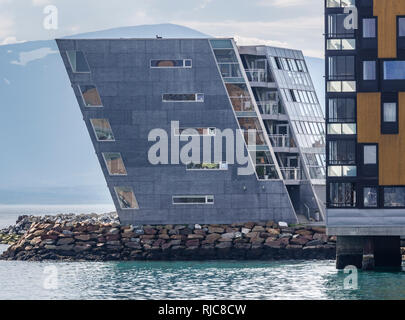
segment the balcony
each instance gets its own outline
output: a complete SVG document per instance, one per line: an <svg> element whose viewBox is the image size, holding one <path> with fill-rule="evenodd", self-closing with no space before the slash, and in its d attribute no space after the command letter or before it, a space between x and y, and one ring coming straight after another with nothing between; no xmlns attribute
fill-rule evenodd
<svg viewBox="0 0 405 320"><path fill-rule="evenodd" d="M256 165L256 171L259 179L262 180L275 180L279 179L278 172L277 174L276 166L271 164L258 164L260 165Z"/></svg>
<svg viewBox="0 0 405 320"><path fill-rule="evenodd" d="M258 102L258 105L261 113L264 120L273 120L286 121L288 120L287 116L282 110L280 107L279 102L275 100L271 100L273 101L264 101Z"/></svg>
<svg viewBox="0 0 405 320"><path fill-rule="evenodd" d="M282 167L284 168L280 168L281 172L286 183L287 184L299 184L302 179L302 173L301 168L291 167Z"/></svg>
<svg viewBox="0 0 405 320"><path fill-rule="evenodd" d="M252 87L277 88L276 87L276 85L269 75L266 69L250 69L246 70L245 70L247 75L247 77Z"/></svg>
<svg viewBox="0 0 405 320"><path fill-rule="evenodd" d="M270 140L272 144L274 151L277 152L298 153L298 149L292 137L288 135L269 135Z"/></svg>

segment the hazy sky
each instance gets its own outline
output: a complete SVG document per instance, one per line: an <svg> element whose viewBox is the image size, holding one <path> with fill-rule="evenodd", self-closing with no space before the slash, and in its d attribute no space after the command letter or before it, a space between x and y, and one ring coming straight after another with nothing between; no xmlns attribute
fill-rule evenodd
<svg viewBox="0 0 405 320"><path fill-rule="evenodd" d="M319 0L166 0L17 0L0 0L0 45L20 41L41 40L54 38L73 34L125 26L130 26L142 24L171 23L180 24L214 36L234 36L240 44L258 43L302 49L307 56L323 57L323 1ZM54 5L58 10L58 30L46 30L43 26L44 15L43 10L49 4Z"/></svg>

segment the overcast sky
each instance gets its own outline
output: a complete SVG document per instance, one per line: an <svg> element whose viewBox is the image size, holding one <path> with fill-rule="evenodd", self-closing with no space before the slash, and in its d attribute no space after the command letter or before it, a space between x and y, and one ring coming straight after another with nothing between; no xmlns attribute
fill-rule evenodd
<svg viewBox="0 0 405 320"><path fill-rule="evenodd" d="M236 38L239 44L248 44L257 43L301 49L308 56L323 57L323 1L318 0L164 0L13 0L0 0L0 44L5 44L23 41L51 39L72 34L94 31L124 26L130 26L143 24L170 23L180 24L214 36L232 36ZM43 26L44 14L44 7L50 4L54 5L58 10L58 30L45 30Z"/></svg>

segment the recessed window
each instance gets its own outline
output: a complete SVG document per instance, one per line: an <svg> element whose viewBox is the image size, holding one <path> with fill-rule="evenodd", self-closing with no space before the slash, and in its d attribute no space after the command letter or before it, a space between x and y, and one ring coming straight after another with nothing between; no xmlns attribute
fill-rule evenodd
<svg viewBox="0 0 405 320"><path fill-rule="evenodd" d="M164 94L162 100L164 102L204 102L204 94L198 93L196 94Z"/></svg>
<svg viewBox="0 0 405 320"><path fill-rule="evenodd" d="M405 80L405 61L384 61L384 80Z"/></svg>
<svg viewBox="0 0 405 320"><path fill-rule="evenodd" d="M354 98L331 98L328 100L329 114L329 122L350 122L354 123L356 120L356 104Z"/></svg>
<svg viewBox="0 0 405 320"><path fill-rule="evenodd" d="M377 164L377 146L375 145L366 145L363 147L364 161L364 165L373 165Z"/></svg>
<svg viewBox="0 0 405 320"><path fill-rule="evenodd" d="M363 80L376 80L376 61L363 61Z"/></svg>
<svg viewBox="0 0 405 320"><path fill-rule="evenodd" d="M364 19L363 20L363 38L375 38L376 36L376 19L374 18L366 18Z"/></svg>
<svg viewBox="0 0 405 320"><path fill-rule="evenodd" d="M356 163L356 141L352 140L333 140L329 142L329 164L334 165L350 165Z"/></svg>
<svg viewBox="0 0 405 320"><path fill-rule="evenodd" d="M369 208L377 208L378 206L378 188L374 187L365 187L363 190L363 197L364 201L363 203L364 207Z"/></svg>
<svg viewBox="0 0 405 320"><path fill-rule="evenodd" d="M390 208L401 207L405 207L405 188L403 187L388 187L384 188L384 206Z"/></svg>
<svg viewBox="0 0 405 320"><path fill-rule="evenodd" d="M205 205L210 204L214 204L214 196L173 196L172 201L173 205L194 205L201 204Z"/></svg>
<svg viewBox="0 0 405 320"><path fill-rule="evenodd" d="M192 60L190 59L170 60L159 60L153 59L155 60L151 60L150 64L151 68L192 68Z"/></svg>
<svg viewBox="0 0 405 320"><path fill-rule="evenodd" d="M102 107L102 104L100 96L97 89L94 85L80 85L79 87L81 92L84 104L87 107Z"/></svg>
<svg viewBox="0 0 405 320"><path fill-rule="evenodd" d="M116 193L120 207L121 209L126 210L135 209L139 209L139 206L135 196L131 187L115 187L114 189Z"/></svg>
<svg viewBox="0 0 405 320"><path fill-rule="evenodd" d="M228 170L228 164L223 162L219 162L221 163L201 163L199 164L191 163L187 165L187 170Z"/></svg>
<svg viewBox="0 0 405 320"><path fill-rule="evenodd" d="M356 194L355 187L353 183L329 183L329 205L332 207L356 207Z"/></svg>
<svg viewBox="0 0 405 320"><path fill-rule="evenodd" d="M90 119L91 123L97 139L99 141L115 141L114 135L112 131L112 129L108 120L106 119Z"/></svg>
<svg viewBox="0 0 405 320"><path fill-rule="evenodd" d="M398 18L398 36L401 37L405 37L405 17L402 17Z"/></svg>
<svg viewBox="0 0 405 320"><path fill-rule="evenodd" d="M355 56L330 56L328 62L329 60L329 80L339 80L354 79L355 75Z"/></svg>
<svg viewBox="0 0 405 320"><path fill-rule="evenodd" d="M103 153L103 155L109 174L113 176L114 175L127 175L127 172L125 167L120 153Z"/></svg>
<svg viewBox="0 0 405 320"><path fill-rule="evenodd" d="M89 73L90 69L87 61L83 52L81 51L67 51L67 56L71 66L73 72L76 73Z"/></svg>
<svg viewBox="0 0 405 320"><path fill-rule="evenodd" d="M383 121L387 123L396 123L397 121L397 104L395 103L383 103Z"/></svg>
<svg viewBox="0 0 405 320"><path fill-rule="evenodd" d="M183 135L188 136L215 136L216 134L216 128L175 128L174 131L174 135L177 136Z"/></svg>
<svg viewBox="0 0 405 320"><path fill-rule="evenodd" d="M354 36L354 29L352 28L346 28L344 23L345 19L347 19L349 15L344 13L338 13L336 14L328 14L328 32L327 37L330 38L345 38Z"/></svg>

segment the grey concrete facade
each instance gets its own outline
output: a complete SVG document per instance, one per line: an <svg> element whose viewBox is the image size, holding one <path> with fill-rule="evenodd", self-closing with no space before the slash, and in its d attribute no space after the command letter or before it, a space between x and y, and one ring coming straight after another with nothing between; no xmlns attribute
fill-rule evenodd
<svg viewBox="0 0 405 320"><path fill-rule="evenodd" d="M158 128L171 132L171 121L178 121L181 127L197 128L214 127L221 130L227 129L238 130L238 125L208 39L103 39L99 40L57 40L60 52L82 112L87 127L118 213L123 224L160 224L225 223L274 220L296 223L297 218L285 185L282 180L259 181L256 175L242 176L237 173L238 165L229 165L228 170L208 171L195 171L187 170L184 164L152 165L148 160L148 150L156 142L148 142L148 136L151 130ZM103 152L120 152L127 172L127 176L110 176L102 155ZM115 137L115 141L97 141L89 119L108 119ZM90 108L85 106L78 85L95 85L101 98L103 108ZM131 187L139 205L139 209L121 209L114 187ZM205 98L203 103L188 102L176 103L161 102L164 93L203 93ZM91 73L73 73L66 51L83 51L90 68ZM150 59L192 59L192 68L150 68ZM172 196L187 196L210 195L214 196L214 203L202 205L173 205Z"/></svg>

